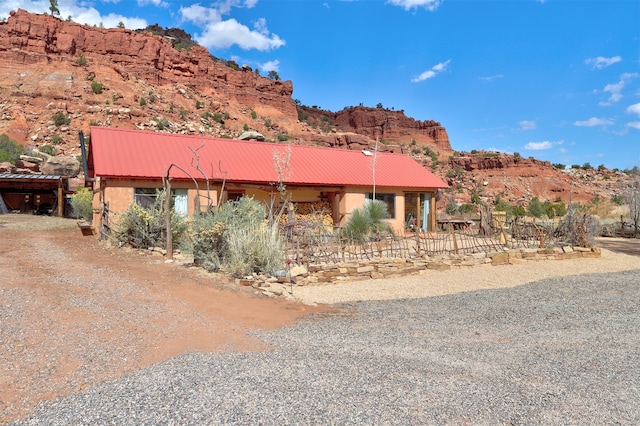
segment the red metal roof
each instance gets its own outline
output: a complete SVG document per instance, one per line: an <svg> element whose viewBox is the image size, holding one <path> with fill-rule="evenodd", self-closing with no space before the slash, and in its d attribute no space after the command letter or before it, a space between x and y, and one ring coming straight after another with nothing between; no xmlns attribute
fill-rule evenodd
<svg viewBox="0 0 640 426"><path fill-rule="evenodd" d="M193 150L197 150L200 168L213 180L221 180L224 176L219 167L226 173L227 182L252 183L275 183L279 180L274 164L274 152L284 158L290 146L289 170L284 173L284 183L291 185L322 186L373 185L372 162L374 156L367 156L361 151L227 139L100 127L91 127L90 158L93 177L144 178L161 178L172 163L186 170L196 178L201 180L201 175L192 165L195 160ZM375 185L383 187L444 188L448 185L410 157L402 154L377 153L375 169ZM190 179L185 173L174 167L170 172L173 179Z"/></svg>

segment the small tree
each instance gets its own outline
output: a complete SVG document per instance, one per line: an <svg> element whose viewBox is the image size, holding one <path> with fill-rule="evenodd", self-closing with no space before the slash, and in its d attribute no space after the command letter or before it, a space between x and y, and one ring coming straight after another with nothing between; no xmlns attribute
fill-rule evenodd
<svg viewBox="0 0 640 426"><path fill-rule="evenodd" d="M19 158L25 151L24 147L12 139L6 134L2 134L0 137L0 162L8 162L14 165Z"/></svg>
<svg viewBox="0 0 640 426"><path fill-rule="evenodd" d="M527 213L531 216L536 218L540 218L545 213L543 204L540 201L537 197L534 197L530 202L527 208Z"/></svg>
<svg viewBox="0 0 640 426"><path fill-rule="evenodd" d="M280 80L280 77L277 72L278 71L272 70L268 72L268 78L272 79L273 80Z"/></svg>
<svg viewBox="0 0 640 426"><path fill-rule="evenodd" d="M50 0L50 5L49 10L51 11L51 15L53 16L57 15L60 16L60 12L58 8L58 1L56 0Z"/></svg>

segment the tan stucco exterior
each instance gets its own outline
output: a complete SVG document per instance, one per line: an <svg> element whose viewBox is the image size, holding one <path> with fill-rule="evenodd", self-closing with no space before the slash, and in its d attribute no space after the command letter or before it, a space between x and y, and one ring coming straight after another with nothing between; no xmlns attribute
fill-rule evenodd
<svg viewBox="0 0 640 426"><path fill-rule="evenodd" d="M287 187L287 195L293 203L327 200L332 205L334 222L339 226L343 226L348 220L354 209L363 207L366 199L366 194L374 192L371 187L350 186L325 188L317 187ZM134 201L134 188L155 188L162 189L162 182L158 180L109 179L107 180L98 178L94 183L94 224L101 224L103 206L107 205L111 214L124 212ZM435 194L435 189L431 191L413 188L391 188L380 187L376 188L376 194L395 194L395 209L394 216L387 221L399 235L404 234L406 229L405 193L426 193ZM279 201L279 193L273 188L257 185L246 185L230 183L226 185L221 201L224 202L230 196L236 196L242 194L253 198L268 205L273 195ZM187 189L188 199L188 214L193 215L196 211L196 200L198 193L193 181L171 181L171 189ZM210 185L209 194L212 205L216 206L220 199L220 183ZM427 230L432 230L436 228L435 205L435 197L431 196L431 204ZM199 183L200 205L200 210L205 211L207 203L206 183Z"/></svg>

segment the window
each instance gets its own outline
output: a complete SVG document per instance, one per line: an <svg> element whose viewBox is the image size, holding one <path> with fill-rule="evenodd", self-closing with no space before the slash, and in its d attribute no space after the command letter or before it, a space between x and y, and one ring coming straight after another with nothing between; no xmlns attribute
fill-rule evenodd
<svg viewBox="0 0 640 426"><path fill-rule="evenodd" d="M134 188L134 202L138 204L144 208L151 208L157 199L158 193L161 190L154 188Z"/></svg>
<svg viewBox="0 0 640 426"><path fill-rule="evenodd" d="M395 218L395 194L391 193L375 193L375 199L382 201L386 204L391 218ZM373 193L366 193L366 200L373 200Z"/></svg>
<svg viewBox="0 0 640 426"><path fill-rule="evenodd" d="M158 188L134 188L134 202L145 208L152 208L157 199L158 193L162 190ZM171 189L171 206L174 210L175 213L187 215L188 211L188 189Z"/></svg>

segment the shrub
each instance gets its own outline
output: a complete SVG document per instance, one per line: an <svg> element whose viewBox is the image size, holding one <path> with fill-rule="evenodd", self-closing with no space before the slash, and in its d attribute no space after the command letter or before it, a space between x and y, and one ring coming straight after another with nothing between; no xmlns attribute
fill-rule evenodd
<svg viewBox="0 0 640 426"><path fill-rule="evenodd" d="M75 218L81 218L87 221L91 222L93 217L92 202L93 194L91 190L85 187L80 187L75 194L71 195L71 203L73 210Z"/></svg>
<svg viewBox="0 0 640 426"><path fill-rule="evenodd" d="M56 151L56 150L53 146L49 145L46 145L39 147L38 150L43 153L53 156L55 155Z"/></svg>
<svg viewBox="0 0 640 426"><path fill-rule="evenodd" d="M92 82L91 85L92 90L94 94L101 94L103 91L103 85L100 83L96 82Z"/></svg>
<svg viewBox="0 0 640 426"><path fill-rule="evenodd" d="M139 103L140 106L144 106L146 105L146 101L144 97L141 97Z"/></svg>
<svg viewBox="0 0 640 426"><path fill-rule="evenodd" d="M272 121L270 119L266 119L264 123L265 127L270 128L272 127Z"/></svg>
<svg viewBox="0 0 640 426"><path fill-rule="evenodd" d="M57 126L67 125L70 124L70 118L69 114L66 114L62 112L57 112L53 117L54 124Z"/></svg>
<svg viewBox="0 0 640 426"><path fill-rule="evenodd" d="M561 170L565 170L566 166L565 164L560 163L556 163L552 165L555 169Z"/></svg>
<svg viewBox="0 0 640 426"><path fill-rule="evenodd" d="M180 117L184 120L188 115L188 111L184 109L181 108L179 112Z"/></svg>
<svg viewBox="0 0 640 426"><path fill-rule="evenodd" d="M250 114L252 119L256 119L257 117L257 113L253 110L251 110Z"/></svg>
<svg viewBox="0 0 640 426"><path fill-rule="evenodd" d="M62 137L58 134L57 133L53 135L51 139L51 142L55 144L60 144L62 141Z"/></svg>
<svg viewBox="0 0 640 426"><path fill-rule="evenodd" d="M564 218L560 222L556 231L557 236L563 243L576 246L587 247L592 246L596 236L600 235L600 231L601 227L599 221L593 216L588 214L577 204L570 205Z"/></svg>
<svg viewBox="0 0 640 426"><path fill-rule="evenodd" d="M393 234L392 228L382 220L390 217L387 206L383 201L377 200L368 200L362 209L354 209L344 228L344 232L345 236L349 237L361 242L367 241L375 237L384 232Z"/></svg>
<svg viewBox="0 0 640 426"><path fill-rule="evenodd" d="M166 232L165 213L164 205L165 197L165 191L158 190L155 202L150 208L145 208L136 203L132 203L129 207L122 215L117 227L114 235L116 240L122 244L129 244L136 248L147 248L157 246L163 246L166 241L165 236ZM182 216L171 211L171 220L172 240L177 243L186 232L186 224Z"/></svg>
<svg viewBox="0 0 640 426"><path fill-rule="evenodd" d="M194 262L210 271L215 271L223 267L226 271L235 276L246 276L256 271L271 274L282 267L284 249L276 226L268 226L265 219L266 213L264 206L253 199L248 197L243 197L235 201L230 201L224 204L221 210L203 215L194 217L191 230L191 237L193 245Z"/></svg>
<svg viewBox="0 0 640 426"><path fill-rule="evenodd" d="M12 139L6 134L2 134L0 137L0 162L8 162L14 165L19 158L25 151L24 147Z"/></svg>
<svg viewBox="0 0 640 426"><path fill-rule="evenodd" d="M86 66L87 64L87 62L85 56L81 55L81 56L77 58L76 63L79 66Z"/></svg>
<svg viewBox="0 0 640 426"><path fill-rule="evenodd" d="M284 133L278 133L277 136L277 140L281 142L287 141L291 138L290 137L288 134Z"/></svg>
<svg viewBox="0 0 640 426"><path fill-rule="evenodd" d="M626 200L624 196L619 194L615 194L611 196L611 202L618 206L623 205L626 203Z"/></svg>
<svg viewBox="0 0 640 426"><path fill-rule="evenodd" d="M243 126L243 130L245 131L249 131L249 127L248 124L245 123Z"/></svg>

